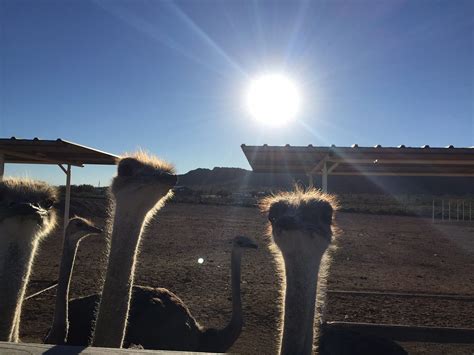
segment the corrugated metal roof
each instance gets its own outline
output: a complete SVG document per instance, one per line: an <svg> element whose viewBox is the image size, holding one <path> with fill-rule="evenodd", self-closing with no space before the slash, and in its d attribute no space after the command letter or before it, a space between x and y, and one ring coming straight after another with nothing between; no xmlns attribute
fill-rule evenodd
<svg viewBox="0 0 474 355"><path fill-rule="evenodd" d="M18 139L13 137L0 139L0 154L3 154L5 163L20 163L43 164L70 164L76 166L82 166L86 164L113 165L116 164L117 156L112 154L60 139L54 140L42 140L37 138L31 139Z"/></svg>
<svg viewBox="0 0 474 355"><path fill-rule="evenodd" d="M455 148L451 146L446 148L425 146L421 147L383 147L379 145L372 147L360 147L356 144L351 147L321 146L270 146L266 145L260 146L248 146L243 144L242 149L254 172L260 172L321 174L325 161L329 174L335 175L391 175L420 176L424 175L431 176L474 176L474 148Z"/></svg>

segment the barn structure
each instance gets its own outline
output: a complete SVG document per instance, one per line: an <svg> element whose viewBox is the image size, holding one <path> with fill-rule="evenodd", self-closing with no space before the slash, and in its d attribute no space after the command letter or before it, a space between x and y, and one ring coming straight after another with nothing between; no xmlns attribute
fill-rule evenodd
<svg viewBox="0 0 474 355"><path fill-rule="evenodd" d="M60 139L52 140L42 140L37 138L31 139L18 139L12 137L0 139L0 181L3 179L5 163L28 164L50 164L59 166L66 176L66 187L64 216L65 226L69 218L69 213L71 189L71 166L82 167L89 164L100 165L115 165L117 160L118 156L81 145Z"/></svg>
<svg viewBox="0 0 474 355"><path fill-rule="evenodd" d="M398 147L383 147L379 145L372 147L360 147L356 144L350 147L322 146L267 146L249 146L242 144L242 149L253 171L257 173L281 173L304 174L308 176L310 186L314 184L314 177L320 175L322 178L321 187L323 191L328 191L328 177L333 176L411 176L474 177L474 147L466 148L456 148L452 146L444 148L432 148L426 145L422 147L406 147L402 145Z"/></svg>
<svg viewBox="0 0 474 355"><path fill-rule="evenodd" d="M398 147L383 147L379 145L372 147L360 147L356 145L349 147L293 146L288 145L284 146L248 146L242 143L241 147L252 169L256 173L304 174L308 176L309 184L313 186L314 176L321 176L322 190L328 192L328 179L332 176L400 176L461 177L474 178L474 147L466 148L456 148L452 146L444 148L432 148L428 146L418 147L407 147L402 145ZM329 327L336 329L348 329L354 332L381 337L403 342L460 343L474 343L474 329L366 323L337 321L327 323ZM441 299L447 299L464 296L377 292L378 295L390 295L398 297L429 297ZM354 291L340 291L329 290L328 293L354 293ZM359 295L376 294L373 292L355 291Z"/></svg>

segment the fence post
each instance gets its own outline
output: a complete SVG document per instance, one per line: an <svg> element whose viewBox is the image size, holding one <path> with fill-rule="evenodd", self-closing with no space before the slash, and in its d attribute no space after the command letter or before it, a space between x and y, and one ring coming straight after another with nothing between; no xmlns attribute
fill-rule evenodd
<svg viewBox="0 0 474 355"><path fill-rule="evenodd" d="M432 205L432 223L434 223L435 219L435 201L433 198Z"/></svg>
<svg viewBox="0 0 474 355"><path fill-rule="evenodd" d="M444 221L444 199L442 199L442 209L441 220Z"/></svg>

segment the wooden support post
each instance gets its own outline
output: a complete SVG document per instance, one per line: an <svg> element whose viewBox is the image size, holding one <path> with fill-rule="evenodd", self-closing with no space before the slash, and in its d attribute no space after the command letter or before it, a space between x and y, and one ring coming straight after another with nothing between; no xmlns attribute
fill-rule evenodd
<svg viewBox="0 0 474 355"><path fill-rule="evenodd" d="M4 154L2 153L0 153L0 181L3 181L4 169L5 162L4 161Z"/></svg>
<svg viewBox="0 0 474 355"><path fill-rule="evenodd" d="M65 235L67 224L69 220L70 203L71 187L71 166L72 165L68 164L66 169L62 169L65 170L66 176L66 189L65 196L64 221L63 232L63 236L66 236Z"/></svg>
<svg viewBox="0 0 474 355"><path fill-rule="evenodd" d="M328 173L327 164L328 163L324 162L322 170L322 191L324 192L328 192Z"/></svg>
<svg viewBox="0 0 474 355"><path fill-rule="evenodd" d="M315 187L314 186L314 178L312 174L310 173L307 174L308 178L308 182L309 188Z"/></svg>

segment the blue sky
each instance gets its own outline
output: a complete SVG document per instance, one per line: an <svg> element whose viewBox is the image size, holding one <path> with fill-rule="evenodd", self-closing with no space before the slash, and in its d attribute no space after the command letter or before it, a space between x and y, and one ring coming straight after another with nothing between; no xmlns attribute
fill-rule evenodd
<svg viewBox="0 0 474 355"><path fill-rule="evenodd" d="M116 154L143 148L174 163L181 174L198 167L231 166L249 168L239 144L302 145L393 145L474 146L474 1L422 1L315 1L178 1L0 0L0 136L51 139L62 138ZM244 109L243 98L247 82L261 72L285 72L297 81L303 94L302 110L295 123L279 128L265 126L253 120ZM6 174L32 177L63 184L65 175L55 166L6 165ZM114 172L113 167L73 168L73 183L108 184Z"/></svg>

